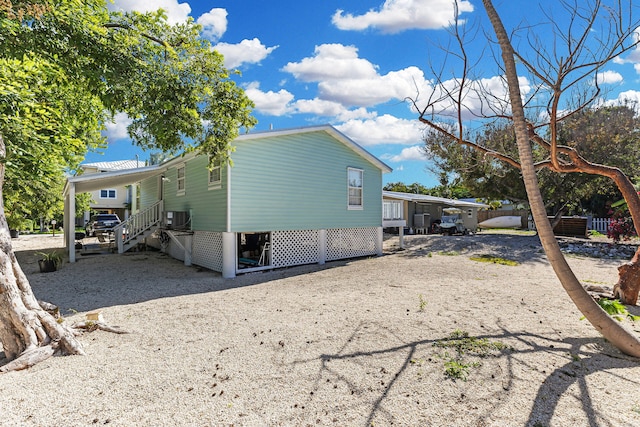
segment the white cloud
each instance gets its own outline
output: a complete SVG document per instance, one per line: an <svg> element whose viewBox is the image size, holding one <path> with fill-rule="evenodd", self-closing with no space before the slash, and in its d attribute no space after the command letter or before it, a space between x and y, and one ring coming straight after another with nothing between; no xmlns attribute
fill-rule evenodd
<svg viewBox="0 0 640 427"><path fill-rule="evenodd" d="M178 0L156 0L152 1L146 0L114 0L113 4L109 3L109 9L114 10L145 12L156 11L154 10L163 9L167 14L169 23L172 24L180 23L186 21L191 12L191 8L188 3L178 3Z"/></svg>
<svg viewBox="0 0 640 427"><path fill-rule="evenodd" d="M368 28L376 28L388 33L395 33L410 29L435 29L446 28L453 22L455 14L454 4L453 0L386 0L379 10L370 10L362 15L353 15L338 9L332 18L333 24L338 28L344 30L364 30ZM458 13L471 12L475 9L469 1L461 0L458 4Z"/></svg>
<svg viewBox="0 0 640 427"><path fill-rule="evenodd" d="M427 159L424 152L424 145L417 145L411 147L403 148L400 153L395 155L391 154L386 154L381 156L381 159L396 163L406 161L426 161Z"/></svg>
<svg viewBox="0 0 640 427"><path fill-rule="evenodd" d="M114 121L105 123L105 133L109 141L113 141L128 138L127 128L133 121L128 117L126 113L119 113L114 116Z"/></svg>
<svg viewBox="0 0 640 427"><path fill-rule="evenodd" d="M355 119L375 118L376 113L367 111L365 108L360 108L353 110L348 109L339 103L316 98L311 100L298 100L292 104L292 112L303 114L311 114L322 117L330 117L334 120L342 122Z"/></svg>
<svg viewBox="0 0 640 427"><path fill-rule="evenodd" d="M340 125L337 125L336 128L362 146L370 146L386 144L414 145L421 142L423 138L423 130L420 124L417 120L410 120L402 119L389 115L383 115L372 119L360 120L350 120Z"/></svg>
<svg viewBox="0 0 640 427"><path fill-rule="evenodd" d="M371 106L385 102L392 99L401 100L414 95L419 91L425 91L429 84L426 80L422 71L415 66L381 75L377 71L378 67L365 59L359 58L357 48L338 44L327 44L316 46L313 57L305 58L298 63L290 62L282 70L293 74L296 79L306 82L318 82L318 95L320 99L337 102L345 106Z"/></svg>
<svg viewBox="0 0 640 427"><path fill-rule="evenodd" d="M357 53L358 49L353 46L346 46L339 44L324 44L315 47L314 56L309 58L305 58L301 61L297 63L289 62L282 70L292 74L298 79L306 82L342 79L348 76L353 79L370 78L377 76L376 67L367 60L359 58Z"/></svg>
<svg viewBox="0 0 640 427"><path fill-rule="evenodd" d="M603 105L612 106L616 106L628 104L633 108L635 106L636 110L640 110L640 91L633 90L629 90L620 93L617 98L605 101Z"/></svg>
<svg viewBox="0 0 640 427"><path fill-rule="evenodd" d="M225 62L225 67L230 68L235 68L245 63L258 63L268 56L272 51L279 47L277 46L267 47L257 38L250 40L246 39L238 44L219 43L212 48L224 56Z"/></svg>
<svg viewBox="0 0 640 427"><path fill-rule="evenodd" d="M505 80L501 75L472 81L468 81L461 100L463 107L461 113L463 121L485 116L490 116L498 114L510 113L509 95ZM448 117L457 120L457 107L454 101L458 98L459 88L459 79L450 79L433 88L432 92L423 92L423 95L430 95L417 100L416 104L421 111L427 110L425 114ZM523 98L532 90L530 83L526 77L519 77L520 88ZM433 99L438 100L427 107L427 101ZM412 107L412 112L416 110Z"/></svg>
<svg viewBox="0 0 640 427"><path fill-rule="evenodd" d="M196 22L203 27L202 32L203 37L213 41L220 39L227 29L227 11L222 8L213 8L208 12L201 15Z"/></svg>
<svg viewBox="0 0 640 427"><path fill-rule="evenodd" d="M625 64L629 63L634 64L635 71L640 74L640 67L637 65L640 65L640 45L637 45L634 50L631 51L625 58L619 57L614 58L613 62L617 64ZM640 39L640 28L637 28L633 34L633 41L636 42Z"/></svg>
<svg viewBox="0 0 640 427"><path fill-rule="evenodd" d="M606 71L598 73L596 77L598 84L612 84L619 83L623 81L623 77L620 73L613 71Z"/></svg>
<svg viewBox="0 0 640 427"><path fill-rule="evenodd" d="M288 114L291 109L290 104L294 97L294 95L283 89L277 92L270 91L264 92L259 89L259 82L251 82L244 89L246 94L255 104L255 109L259 112L268 115L278 116Z"/></svg>

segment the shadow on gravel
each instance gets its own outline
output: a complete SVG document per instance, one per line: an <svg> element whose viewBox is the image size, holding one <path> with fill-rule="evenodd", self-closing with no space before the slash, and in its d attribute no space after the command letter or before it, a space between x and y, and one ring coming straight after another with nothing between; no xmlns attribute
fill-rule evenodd
<svg viewBox="0 0 640 427"><path fill-rule="evenodd" d="M492 405L483 412L474 413L472 418L479 420L477 425L484 425L484 421L490 421L493 414L501 408L510 404L505 397L517 379L513 366L527 365L526 355L532 353L544 353L549 358L566 359L567 363L548 372L540 371L545 376L539 387L525 426L530 427L548 426L564 422L553 417L562 398L576 398L580 401L588 426L615 425L615 420L607 420L607 415L595 409L587 381L588 376L598 372L606 372L610 377L607 382L624 382L626 390L637 390L640 386L640 382L615 373L615 369L629 369L638 367L638 361L622 354L603 339L587 339L567 338L557 340L531 333L513 333L503 327L503 333L474 336L488 341L517 340L519 350L510 349L488 358L500 360L500 378L480 378L491 395L481 397ZM378 383L385 386L377 389L377 395L362 426L403 424L390 409L394 403L387 402L394 388L402 387L398 384L406 375L411 382L415 382L414 372L408 372L418 358L434 360L443 373L442 383L453 380L445 378L441 360L433 348L436 342L446 340L446 336L400 344L396 346L369 351L345 351L349 347L353 347L352 340L363 333L363 324L354 328L353 334L343 344L339 352L331 354L322 354L313 359L295 361L294 364L321 362L313 395L323 396L322 387L330 381L346 384L352 395L372 390L371 386L363 390L361 377L355 378L353 372L344 365L340 367L339 363L351 364L357 367L384 365L381 369L386 380ZM465 393L447 396L452 389L443 385L436 394L436 399L459 401L461 414L473 396L465 397ZM388 365L392 354L402 354L402 361L394 362L395 367ZM580 396L572 396L568 391L574 384L578 385ZM440 387L425 379L424 386L431 389ZM426 400L425 396L417 395L411 398ZM395 390L396 400L398 392L405 394L399 390ZM501 381L493 386L489 386L495 381ZM538 369L535 365L528 369ZM334 396L336 401L340 401L338 396ZM373 358L379 361L365 360Z"/></svg>
<svg viewBox="0 0 640 427"><path fill-rule="evenodd" d="M405 237L405 251L400 251L404 256L418 258L438 253L456 254L468 256L484 254L511 260L521 263L546 262L546 257L537 235L484 234L477 234L462 236L450 236L434 234L434 235L409 236Z"/></svg>

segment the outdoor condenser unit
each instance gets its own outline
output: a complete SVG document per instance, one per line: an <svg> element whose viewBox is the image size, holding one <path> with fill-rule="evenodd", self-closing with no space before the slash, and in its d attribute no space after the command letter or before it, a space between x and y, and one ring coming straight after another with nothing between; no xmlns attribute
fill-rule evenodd
<svg viewBox="0 0 640 427"><path fill-rule="evenodd" d="M165 228L169 229L178 230L186 230L190 229L190 221L189 212L183 211L165 211L164 216L164 224Z"/></svg>

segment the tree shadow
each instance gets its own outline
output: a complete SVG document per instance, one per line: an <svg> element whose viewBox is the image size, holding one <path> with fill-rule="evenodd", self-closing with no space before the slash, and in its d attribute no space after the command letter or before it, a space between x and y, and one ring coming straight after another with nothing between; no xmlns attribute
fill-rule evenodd
<svg viewBox="0 0 640 427"><path fill-rule="evenodd" d="M546 257L537 235L483 234L456 236L437 235L430 235L411 236L405 242L404 257L417 258L427 257L433 254L450 254L463 255L486 254L515 261L519 263L546 262Z"/></svg>
<svg viewBox="0 0 640 427"><path fill-rule="evenodd" d="M550 426L554 420L554 415L562 397L573 384L578 384L582 409L591 426L598 426L598 414L593 404L587 381L588 375L603 371L615 376L610 370L637 367L638 360L621 354L603 340L588 338L566 338L557 340L531 333L513 333L502 326L502 333L478 335L474 338L493 340L509 339L518 341L522 349L501 352L497 357L505 361L506 369L502 384L502 390L508 392L511 388L515 379L514 365L521 362L518 357L528 354L542 352L566 358L568 353L572 359L567 363L548 374L539 387L526 424L530 426ZM293 364L320 363L314 390L320 390L324 378L332 377L346 384L351 390L352 395L358 388L359 384L332 366L337 360L369 366L374 365L369 359L399 353L403 354L401 362L396 363L397 368L392 372L387 371L387 378L391 378L378 393L362 425L367 427L381 423L394 424L398 422L393 413L385 407L385 401L413 363L422 346L431 346L438 341L447 340L447 336L421 340L369 351L345 351L356 335L360 334L363 324L357 326L337 352L320 354L317 358L293 361ZM488 417L506 403L499 398L485 400L492 403L480 417ZM640 382L631 379L618 376L617 380L629 381L629 390L637 389ZM339 411L347 411L354 408L342 407ZM537 344L540 342L550 343L545 345Z"/></svg>
<svg viewBox="0 0 640 427"><path fill-rule="evenodd" d="M227 290L260 284L329 269L342 268L355 260L339 260L322 265L314 264L239 275L233 279L223 279L220 273L196 266L185 266L183 262L160 252L139 252L128 254L98 254L81 258L74 264L65 263L58 271L50 273L42 273L38 271L36 251L21 251L16 253L18 260L30 283L36 298L57 305L63 314L76 311L85 312L106 307L139 303L158 299Z"/></svg>

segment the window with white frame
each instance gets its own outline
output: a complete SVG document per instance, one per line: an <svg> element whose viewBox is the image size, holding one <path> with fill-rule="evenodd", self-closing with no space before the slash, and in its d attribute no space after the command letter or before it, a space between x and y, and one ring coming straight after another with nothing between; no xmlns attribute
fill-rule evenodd
<svg viewBox="0 0 640 427"><path fill-rule="evenodd" d="M100 192L100 198L103 199L116 199L117 197L117 193L115 189L101 189Z"/></svg>
<svg viewBox="0 0 640 427"><path fill-rule="evenodd" d="M348 168L348 209L363 209L363 169Z"/></svg>
<svg viewBox="0 0 640 427"><path fill-rule="evenodd" d="M218 158L212 162L212 167L209 171L208 177L208 185L209 189L216 189L221 187L221 162Z"/></svg>
<svg viewBox="0 0 640 427"><path fill-rule="evenodd" d="M185 194L186 187L185 186L185 166L183 165L178 167L177 168L177 195L181 195Z"/></svg>

